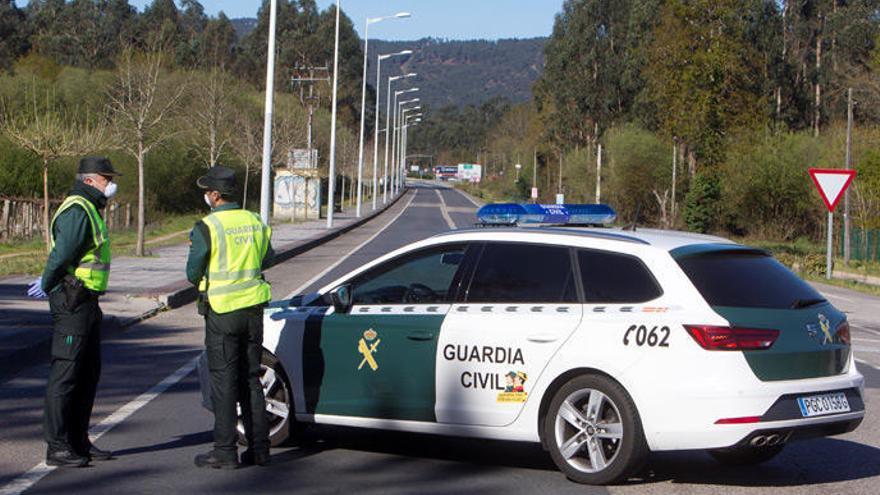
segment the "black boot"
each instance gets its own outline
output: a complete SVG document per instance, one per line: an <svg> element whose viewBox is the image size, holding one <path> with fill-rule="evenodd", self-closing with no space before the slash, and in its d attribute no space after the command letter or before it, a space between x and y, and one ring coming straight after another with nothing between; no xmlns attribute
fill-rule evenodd
<svg viewBox="0 0 880 495"><path fill-rule="evenodd" d="M104 461L113 459L113 453L108 450L104 450L100 449L93 445L91 445L87 453L87 457L94 461Z"/></svg>
<svg viewBox="0 0 880 495"><path fill-rule="evenodd" d="M241 464L247 466L257 465L262 466L266 466L272 463L271 461L269 452L265 452L255 453L253 450L249 449L242 453L241 458Z"/></svg>
<svg viewBox="0 0 880 495"><path fill-rule="evenodd" d="M83 467L87 466L90 458L79 455L71 450L60 450L62 451L47 452L46 460L46 464L50 466L65 467Z"/></svg>
<svg viewBox="0 0 880 495"><path fill-rule="evenodd" d="M215 451L211 451L207 453L198 455L194 458L194 462L197 467L204 468L210 467L216 469L236 469L240 466L237 457L229 460L217 457Z"/></svg>

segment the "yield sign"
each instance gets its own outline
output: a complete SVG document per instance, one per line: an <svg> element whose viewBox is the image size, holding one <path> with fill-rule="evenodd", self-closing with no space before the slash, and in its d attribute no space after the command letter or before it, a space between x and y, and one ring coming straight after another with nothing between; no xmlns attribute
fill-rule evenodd
<svg viewBox="0 0 880 495"><path fill-rule="evenodd" d="M856 176L856 170L830 169L824 169L810 168L809 172L830 213L834 211L843 194Z"/></svg>

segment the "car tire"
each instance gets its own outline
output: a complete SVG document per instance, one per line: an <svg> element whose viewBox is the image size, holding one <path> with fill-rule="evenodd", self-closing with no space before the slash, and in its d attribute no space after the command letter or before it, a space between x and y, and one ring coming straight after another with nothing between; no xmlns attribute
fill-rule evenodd
<svg viewBox="0 0 880 495"><path fill-rule="evenodd" d="M275 357L269 352L264 350L261 359L261 374L260 379L267 402L267 414L269 422L269 430L270 446L277 447L284 445L299 433L301 426L293 416L294 407L292 392L289 380L283 368ZM247 443L245 435L240 406L238 408L239 416L237 424L238 442L245 447Z"/></svg>
<svg viewBox="0 0 880 495"><path fill-rule="evenodd" d="M761 464L770 460L779 454L784 448L785 444L777 444L779 445L763 446L759 447L748 445L722 449L709 450L709 453L716 461L724 465L731 466L745 466Z"/></svg>
<svg viewBox="0 0 880 495"><path fill-rule="evenodd" d="M544 439L555 464L569 479L578 483L594 485L611 484L625 480L641 469L649 453L637 408L632 399L622 386L610 378L599 375L582 375L573 378L563 385L554 395L544 419Z"/></svg>

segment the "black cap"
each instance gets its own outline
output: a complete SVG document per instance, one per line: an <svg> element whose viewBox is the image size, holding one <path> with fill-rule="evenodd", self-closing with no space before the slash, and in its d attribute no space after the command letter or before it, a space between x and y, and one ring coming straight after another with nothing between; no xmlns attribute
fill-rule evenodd
<svg viewBox="0 0 880 495"><path fill-rule="evenodd" d="M78 170L78 174L98 174L104 176L119 176L123 175L114 170L109 159L105 157L86 157L81 159Z"/></svg>
<svg viewBox="0 0 880 495"><path fill-rule="evenodd" d="M197 181L197 185L202 189L216 191L224 195L235 193L236 183L235 172L230 168L220 165L218 165L211 168L205 176L200 177Z"/></svg>

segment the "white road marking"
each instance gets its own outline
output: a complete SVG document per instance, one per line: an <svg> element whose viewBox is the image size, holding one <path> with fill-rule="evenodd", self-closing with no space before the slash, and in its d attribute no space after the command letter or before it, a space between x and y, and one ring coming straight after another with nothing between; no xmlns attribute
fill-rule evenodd
<svg viewBox="0 0 880 495"><path fill-rule="evenodd" d="M859 331L863 331L874 335L880 336L880 331L875 330L860 326L856 325L851 325L851 328L855 329Z"/></svg>
<svg viewBox="0 0 880 495"><path fill-rule="evenodd" d="M199 358L196 357L144 393L118 409L99 423L90 428L91 441L95 441L131 416L154 399L187 376L196 368ZM50 473L57 467L48 466L45 462L41 462L22 475L0 488L0 495L18 495L29 489Z"/></svg>
<svg viewBox="0 0 880 495"><path fill-rule="evenodd" d="M304 290L325 276L330 272L341 264L354 253L361 249L376 238L400 218L409 207L417 195L414 193L404 208L392 219L378 231L373 235L343 256L336 262L302 285L286 296L285 299L289 299L299 294Z"/></svg>
<svg viewBox="0 0 880 495"><path fill-rule="evenodd" d="M867 366L876 370L880 371L880 367L879 367L864 360L857 358L856 357L855 361L860 364Z"/></svg>
<svg viewBox="0 0 880 495"><path fill-rule="evenodd" d="M446 203L439 189L435 189L435 193L436 193L441 203L441 213L444 219L451 230L455 230L457 227L448 212Z"/></svg>
<svg viewBox="0 0 880 495"><path fill-rule="evenodd" d="M853 303L857 302L855 300L826 291L824 296L834 299L840 300L846 302Z"/></svg>
<svg viewBox="0 0 880 495"><path fill-rule="evenodd" d="M865 342L876 343L880 343L880 340L876 339L866 338L852 338L851 340L854 342Z"/></svg>

